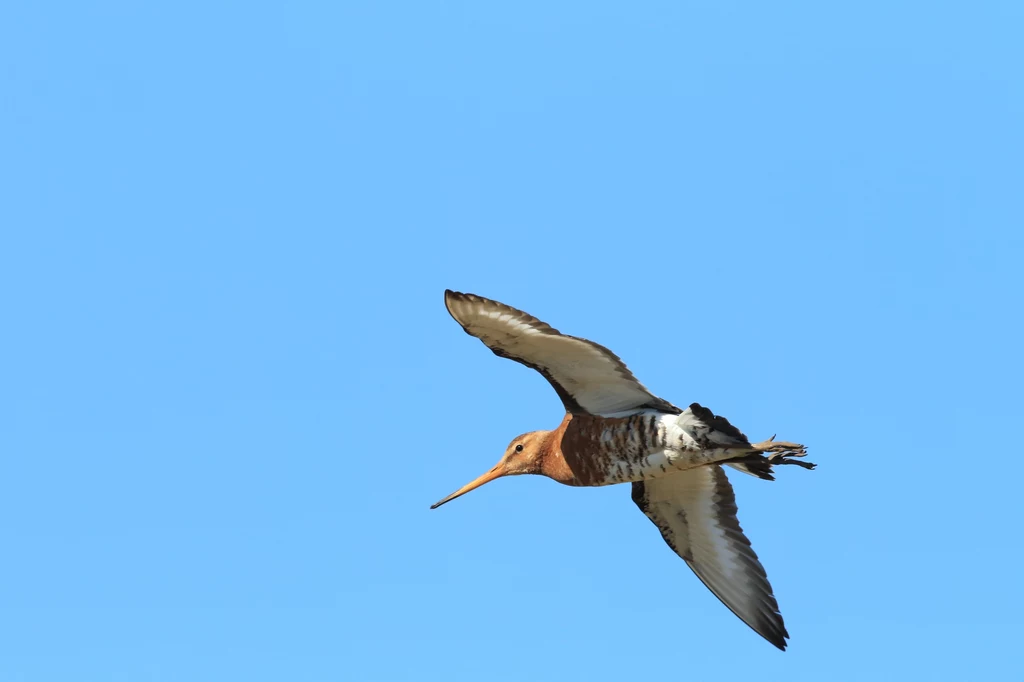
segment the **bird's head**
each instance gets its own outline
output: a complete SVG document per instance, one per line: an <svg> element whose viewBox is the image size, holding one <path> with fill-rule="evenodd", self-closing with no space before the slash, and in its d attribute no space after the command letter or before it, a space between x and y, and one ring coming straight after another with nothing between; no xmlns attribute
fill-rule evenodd
<svg viewBox="0 0 1024 682"><path fill-rule="evenodd" d="M504 454L497 464L490 470L430 507L434 509L483 485L493 480L504 476L541 473L548 431L534 431L519 436L511 441Z"/></svg>

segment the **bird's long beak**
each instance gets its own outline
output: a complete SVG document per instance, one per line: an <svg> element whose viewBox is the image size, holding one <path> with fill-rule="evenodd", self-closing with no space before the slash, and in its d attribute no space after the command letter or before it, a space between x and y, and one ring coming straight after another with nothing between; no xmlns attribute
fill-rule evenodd
<svg viewBox="0 0 1024 682"><path fill-rule="evenodd" d="M504 475L505 471L501 462L489 471L431 506L430 509L435 509L446 503L459 497L491 481Z"/></svg>

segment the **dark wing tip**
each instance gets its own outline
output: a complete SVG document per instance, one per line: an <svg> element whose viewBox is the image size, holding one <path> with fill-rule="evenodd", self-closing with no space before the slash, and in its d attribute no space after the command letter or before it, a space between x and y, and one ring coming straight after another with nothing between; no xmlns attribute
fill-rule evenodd
<svg viewBox="0 0 1024 682"><path fill-rule="evenodd" d="M767 641L781 651L786 652L788 643L784 636L770 635L763 632L759 632L764 638Z"/></svg>
<svg viewBox="0 0 1024 682"><path fill-rule="evenodd" d="M444 299L446 307L451 313L451 304L456 301L466 299L466 294L449 289L445 289L444 294Z"/></svg>
<svg viewBox="0 0 1024 682"><path fill-rule="evenodd" d="M472 294L467 294L449 289L446 289L444 295L445 306L451 317L463 327L464 331L472 335L464 322L460 320L452 306L460 303L486 300Z"/></svg>
<svg viewBox="0 0 1024 682"><path fill-rule="evenodd" d="M747 623L753 630L771 644L782 651L787 650L789 634L786 628L782 615L776 608L773 612L768 612L762 611L758 618L754 619L755 622Z"/></svg>
<svg viewBox="0 0 1024 682"><path fill-rule="evenodd" d="M787 640L789 635L782 620L781 615L778 615L775 620L765 620L753 628L760 635L771 644L782 651L786 651L788 644Z"/></svg>
<svg viewBox="0 0 1024 682"><path fill-rule="evenodd" d="M788 645L789 634L785 626L783 617L779 611L773 593L770 597L769 606L772 612L762 611L752 618L748 619L722 595L711 584L695 567L691 561L687 562L698 578L711 593L749 628L768 642L780 650L785 651Z"/></svg>
<svg viewBox="0 0 1024 682"><path fill-rule="evenodd" d="M479 303L503 305L495 301L474 294L461 292L449 289L445 289L444 296L445 304L450 314L454 315L452 308L452 304L465 303Z"/></svg>

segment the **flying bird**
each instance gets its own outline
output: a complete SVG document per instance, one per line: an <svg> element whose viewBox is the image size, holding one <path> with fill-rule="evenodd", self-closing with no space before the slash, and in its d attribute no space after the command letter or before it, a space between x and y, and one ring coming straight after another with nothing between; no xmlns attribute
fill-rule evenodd
<svg viewBox="0 0 1024 682"><path fill-rule="evenodd" d="M683 410L649 392L614 353L597 343L562 333L523 311L479 296L445 290L445 303L449 312L467 333L478 338L497 355L533 368L546 378L562 401L566 413L557 429L525 433L513 439L495 467L430 507L434 509L498 477L537 473L569 486L599 486L630 482L633 502L656 525L665 541L689 566L708 589L738 617L773 645L784 651L789 637L764 569L738 522L734 491L721 465L767 480L774 480L773 468L778 465L797 465L812 470L815 465L799 459L807 453L803 445L770 439L754 444L725 418L696 403Z"/></svg>

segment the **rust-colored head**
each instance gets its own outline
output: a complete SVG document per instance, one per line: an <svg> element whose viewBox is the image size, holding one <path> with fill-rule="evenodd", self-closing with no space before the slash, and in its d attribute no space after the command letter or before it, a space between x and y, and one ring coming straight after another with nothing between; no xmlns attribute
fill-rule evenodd
<svg viewBox="0 0 1024 682"><path fill-rule="evenodd" d="M434 509L483 485L493 480L504 476L542 473L542 465L547 442L548 431L534 431L519 436L511 441L503 456L493 468L473 481L431 506Z"/></svg>

